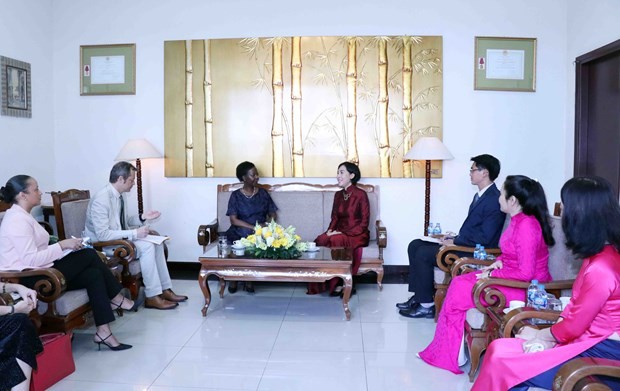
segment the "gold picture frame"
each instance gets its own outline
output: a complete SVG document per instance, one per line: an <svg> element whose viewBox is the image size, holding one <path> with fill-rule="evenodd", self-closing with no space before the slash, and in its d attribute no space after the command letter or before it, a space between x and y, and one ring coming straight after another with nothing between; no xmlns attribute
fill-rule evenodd
<svg viewBox="0 0 620 391"><path fill-rule="evenodd" d="M474 80L474 90L481 90L535 92L536 76L536 50L537 42L536 38L483 37L475 37Z"/></svg>
<svg viewBox="0 0 620 391"><path fill-rule="evenodd" d="M299 36L177 40L164 42L164 113L165 177L234 177L237 164L245 160L254 162L262 177L328 178L342 161L356 162L365 178L417 178L425 176L425 164L401 159L421 136L443 137L443 38L439 36L415 36ZM442 176L441 161L434 161L432 169L433 175Z"/></svg>
<svg viewBox="0 0 620 391"><path fill-rule="evenodd" d="M80 95L135 95L136 91L136 44L112 44L110 45L84 45L80 46Z"/></svg>

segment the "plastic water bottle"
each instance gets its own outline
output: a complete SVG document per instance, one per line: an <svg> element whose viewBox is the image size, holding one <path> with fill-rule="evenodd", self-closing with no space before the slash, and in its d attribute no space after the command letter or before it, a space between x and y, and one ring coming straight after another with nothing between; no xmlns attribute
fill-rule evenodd
<svg viewBox="0 0 620 391"><path fill-rule="evenodd" d="M476 259L480 259L480 251L481 245L477 243L475 249L473 253L473 258Z"/></svg>
<svg viewBox="0 0 620 391"><path fill-rule="evenodd" d="M218 257L222 258L226 258L230 253L230 250L228 242L226 237L225 236L221 236L220 238L219 236L218 249Z"/></svg>
<svg viewBox="0 0 620 391"><path fill-rule="evenodd" d="M534 297L533 307L540 310L542 309L546 309L547 308L547 304L548 298L543 284L539 284L537 290L537 291Z"/></svg>
<svg viewBox="0 0 620 391"><path fill-rule="evenodd" d="M440 235L442 232L441 228L440 223L436 223L436 224L433 230L433 234L436 235Z"/></svg>
<svg viewBox="0 0 620 391"><path fill-rule="evenodd" d="M534 305L534 298L536 293L538 289L538 280L534 279L529 286L527 290L527 306L529 307L533 307Z"/></svg>
<svg viewBox="0 0 620 391"><path fill-rule="evenodd" d="M434 231L432 222L429 222L429 224L427 228L427 236L432 236Z"/></svg>
<svg viewBox="0 0 620 391"><path fill-rule="evenodd" d="M548 307L548 299L549 295L547 293L545 289L545 285L543 284L539 284L539 290L538 292L540 297L539 300L538 305L539 309L547 309Z"/></svg>
<svg viewBox="0 0 620 391"><path fill-rule="evenodd" d="M480 246L479 255L479 259L482 260L486 260L487 258L487 254L484 246Z"/></svg>

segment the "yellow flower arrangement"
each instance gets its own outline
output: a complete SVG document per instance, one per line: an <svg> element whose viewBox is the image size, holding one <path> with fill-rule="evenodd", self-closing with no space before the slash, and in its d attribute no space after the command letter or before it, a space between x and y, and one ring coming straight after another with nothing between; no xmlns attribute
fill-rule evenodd
<svg viewBox="0 0 620 391"><path fill-rule="evenodd" d="M298 258L301 254L301 252L307 249L306 243L302 242L300 236L295 233L295 228L291 226L285 228L278 224L272 221L263 227L258 224L254 227L255 232L245 238L241 238L241 243L245 246L247 251L255 256L260 258L283 259L291 259Z"/></svg>

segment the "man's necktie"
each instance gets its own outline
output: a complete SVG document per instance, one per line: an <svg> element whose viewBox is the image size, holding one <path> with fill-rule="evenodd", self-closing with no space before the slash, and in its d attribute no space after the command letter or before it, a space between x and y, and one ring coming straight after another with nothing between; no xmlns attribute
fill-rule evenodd
<svg viewBox="0 0 620 391"><path fill-rule="evenodd" d="M472 203L470 205L469 210L471 213L471 211L475 205L478 201L480 197L478 193L476 192L473 199Z"/></svg>
<svg viewBox="0 0 620 391"><path fill-rule="evenodd" d="M121 229L125 230L126 228L125 215L124 200L121 194L120 199L120 219Z"/></svg>

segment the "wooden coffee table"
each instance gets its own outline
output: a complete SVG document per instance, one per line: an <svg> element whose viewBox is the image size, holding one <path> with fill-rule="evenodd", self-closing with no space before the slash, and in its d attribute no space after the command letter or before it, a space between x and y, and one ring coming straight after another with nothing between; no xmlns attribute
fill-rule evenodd
<svg viewBox="0 0 620 391"><path fill-rule="evenodd" d="M343 303L346 319L350 321L351 315L348 303L351 295L352 283L351 267L352 261L352 253L350 249L338 248L339 249L320 248L315 252L304 252L300 258L289 260L280 259L276 260L253 258L249 255L237 256L231 253L228 257L222 258L217 257L217 249L215 245L205 251L205 256L199 258L201 268L198 279L199 285L205 298L205 304L202 310L202 315L206 316L211 300L211 293L207 281L208 275L217 275L220 280L220 298L224 298L226 280L235 281L314 282L323 282L335 277L340 277L344 280Z"/></svg>

